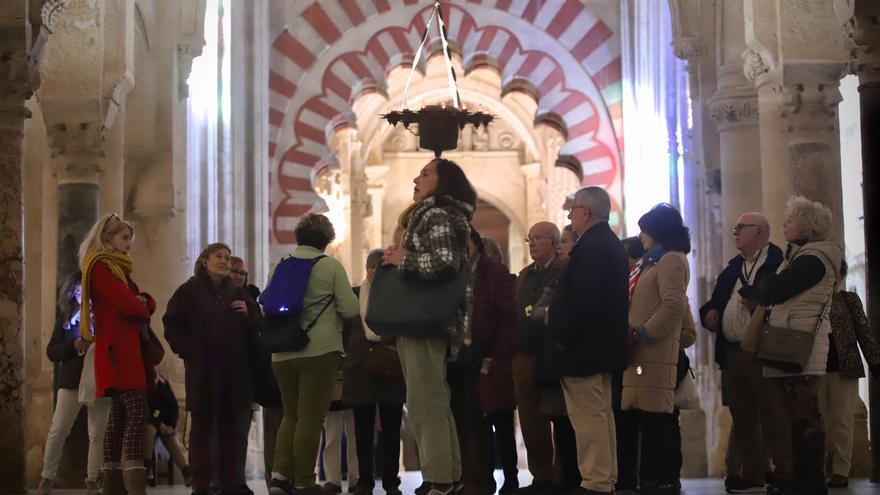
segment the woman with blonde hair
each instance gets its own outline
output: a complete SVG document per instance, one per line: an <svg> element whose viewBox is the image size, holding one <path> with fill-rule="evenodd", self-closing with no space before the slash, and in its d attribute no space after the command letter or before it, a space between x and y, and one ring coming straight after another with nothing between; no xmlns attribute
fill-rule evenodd
<svg viewBox="0 0 880 495"><path fill-rule="evenodd" d="M826 374L831 326L829 315L833 293L840 267L841 251L838 244L830 240L832 215L828 207L801 196L793 196L787 202L787 218L783 226L784 237L788 243L784 260L777 273L763 278L758 287L758 298L762 305L769 307L768 325L812 334L812 349L806 364L800 371L764 365L763 375L769 379L772 392L765 398L773 427L783 434L784 442L782 460L773 459L776 466L772 487L776 492L806 495L827 493L824 470L825 462L825 427L819 404L819 385L821 377Z"/></svg>
<svg viewBox="0 0 880 495"><path fill-rule="evenodd" d="M145 469L143 463L143 446L145 427L149 410L146 398L147 374L142 355L142 345L156 301L148 294L140 292L131 277L133 262L129 255L135 232L133 225L112 212L100 218L89 232L80 247L79 256L82 269L82 315L93 314L94 324L90 318L81 318L80 329L82 340L94 343L94 363L96 396L111 398L110 411L104 438L104 495L110 495L141 495L145 493Z"/></svg>
<svg viewBox="0 0 880 495"><path fill-rule="evenodd" d="M224 243L214 243L207 246L197 258L192 276L177 289L169 301L163 319L166 339L171 347L185 362L186 407L192 416L189 446L189 463L194 494L209 494L212 475L211 439L214 428L219 432L217 454L221 494L249 493L248 489L240 485L239 473L245 461L241 456L247 441L247 431L239 427L243 416L251 414L253 395L248 348L261 320L261 311L243 288L236 285L230 277L231 249Z"/></svg>

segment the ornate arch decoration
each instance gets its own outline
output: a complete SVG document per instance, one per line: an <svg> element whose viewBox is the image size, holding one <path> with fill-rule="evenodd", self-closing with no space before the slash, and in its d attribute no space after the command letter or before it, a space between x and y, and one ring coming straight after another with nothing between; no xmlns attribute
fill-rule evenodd
<svg viewBox="0 0 880 495"><path fill-rule="evenodd" d="M334 162L328 139L337 128L356 126L350 104L366 92L384 94L388 72L412 61L431 8L416 0L315 0L288 18L290 28L282 27L272 43L269 68L270 107L269 112L270 134L269 150L272 167L272 243L292 244L294 223L319 200L311 185L316 167ZM620 42L615 32L578 0L540 3L505 0L470 0L466 5L443 4L449 37L462 56L466 70L490 65L501 73L503 92L523 91L537 101L536 123L549 123L564 131L567 139L556 165L574 170L584 185L600 185L609 189L620 204L622 145L622 96Z"/></svg>

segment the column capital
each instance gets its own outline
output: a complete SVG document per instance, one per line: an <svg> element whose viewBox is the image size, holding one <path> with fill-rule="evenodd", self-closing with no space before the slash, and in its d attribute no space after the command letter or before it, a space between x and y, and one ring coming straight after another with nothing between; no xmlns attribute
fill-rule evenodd
<svg viewBox="0 0 880 495"><path fill-rule="evenodd" d="M851 50L850 58L852 71L858 75L861 83L876 82L880 81L880 8L876 12L866 13L857 8L855 14L845 26L848 30Z"/></svg>
<svg viewBox="0 0 880 495"><path fill-rule="evenodd" d="M743 74L748 80L753 82L757 86L761 86L769 81L774 64L758 51L748 47L743 54Z"/></svg>
<svg viewBox="0 0 880 495"><path fill-rule="evenodd" d="M829 81L824 84L817 83L797 84L786 84L782 86L783 104L782 111L783 127L784 131L790 134L800 135L809 140L816 140L825 134L829 140L833 137L830 132L834 130L837 124L836 117L836 109L842 98L838 87L840 83L833 83Z"/></svg>
<svg viewBox="0 0 880 495"><path fill-rule="evenodd" d="M52 125L48 130L48 135L50 143L52 171L60 183L78 182L97 183L102 170L101 161L105 153L102 132L102 125L97 122L92 123L82 122L71 122Z"/></svg>

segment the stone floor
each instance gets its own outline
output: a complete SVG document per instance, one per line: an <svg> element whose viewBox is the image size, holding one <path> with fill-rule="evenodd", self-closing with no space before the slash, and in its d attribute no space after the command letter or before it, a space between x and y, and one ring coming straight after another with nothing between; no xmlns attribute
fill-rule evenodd
<svg viewBox="0 0 880 495"><path fill-rule="evenodd" d="M717 479L688 479L683 481L683 488L682 493L686 495L721 495L725 493L722 481ZM872 484L864 480L852 480L848 489L837 489L828 491L830 495L880 495L880 484ZM402 474L402 484L401 488L404 494L412 494L415 488L421 484L421 476L419 472L407 472ZM191 492L183 485L170 486L161 485L155 488L149 488L146 493L157 495L187 495ZM248 483L257 495L266 495L267 491L265 484L259 481L252 481ZM54 490L59 495L72 495L84 493L84 490ZM525 485L529 483L531 477L527 471L521 471L519 476L521 484ZM503 477L500 471L496 471L496 480L503 481ZM385 494L378 486L374 493L379 495Z"/></svg>

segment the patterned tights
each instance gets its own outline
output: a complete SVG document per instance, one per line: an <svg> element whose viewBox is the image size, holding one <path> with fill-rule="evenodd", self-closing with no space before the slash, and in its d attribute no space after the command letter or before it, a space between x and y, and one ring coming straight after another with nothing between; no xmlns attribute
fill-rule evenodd
<svg viewBox="0 0 880 495"><path fill-rule="evenodd" d="M144 390L117 390L112 393L109 417L106 427L103 448L103 457L104 463L119 463L123 453L125 461L137 461L143 459L144 448L145 428L149 413L149 408Z"/></svg>

